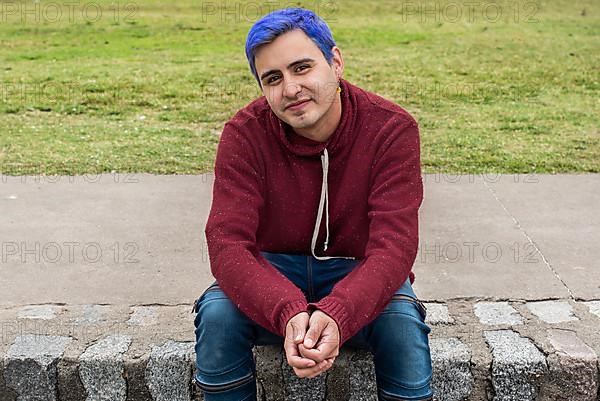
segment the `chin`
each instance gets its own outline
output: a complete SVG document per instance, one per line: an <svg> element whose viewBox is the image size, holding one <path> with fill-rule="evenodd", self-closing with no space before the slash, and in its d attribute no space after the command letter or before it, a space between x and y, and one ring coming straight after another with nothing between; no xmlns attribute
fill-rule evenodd
<svg viewBox="0 0 600 401"><path fill-rule="evenodd" d="M313 126L314 125L314 121L306 119L294 119L291 121L287 123L294 128L299 128L301 129Z"/></svg>
<svg viewBox="0 0 600 401"><path fill-rule="evenodd" d="M287 123L296 128L305 128L314 125L318 121L319 117L314 113L305 113L298 116L293 116L288 120L291 120Z"/></svg>

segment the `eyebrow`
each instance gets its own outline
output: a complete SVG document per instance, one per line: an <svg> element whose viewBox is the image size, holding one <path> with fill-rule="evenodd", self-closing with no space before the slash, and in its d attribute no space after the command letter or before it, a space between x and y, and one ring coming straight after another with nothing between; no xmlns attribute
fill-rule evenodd
<svg viewBox="0 0 600 401"><path fill-rule="evenodd" d="M302 58L302 59L295 61L291 63L287 66L287 70L292 68L296 65L305 62L312 62L316 61L310 58ZM279 71L280 70L276 70L272 69L262 74L260 78L262 80L268 76Z"/></svg>

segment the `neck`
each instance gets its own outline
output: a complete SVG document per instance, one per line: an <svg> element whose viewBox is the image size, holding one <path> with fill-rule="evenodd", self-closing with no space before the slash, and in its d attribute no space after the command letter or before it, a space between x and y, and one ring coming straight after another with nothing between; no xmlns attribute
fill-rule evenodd
<svg viewBox="0 0 600 401"><path fill-rule="evenodd" d="M315 125L309 129L293 129L297 134L318 142L324 142L328 140L330 136L334 133L341 120L342 110L341 101L341 97L339 93L336 93L336 99L328 111Z"/></svg>

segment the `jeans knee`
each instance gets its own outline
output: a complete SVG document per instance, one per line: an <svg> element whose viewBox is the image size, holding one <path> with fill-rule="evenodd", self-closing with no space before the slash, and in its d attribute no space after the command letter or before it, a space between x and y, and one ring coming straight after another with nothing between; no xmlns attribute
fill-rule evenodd
<svg viewBox="0 0 600 401"><path fill-rule="evenodd" d="M224 336L230 336L234 334L243 332L242 327L248 325L248 320L245 316L222 291L214 292L205 293L200 299L198 306L198 312L194 322L197 334L200 332L205 336L213 339Z"/></svg>
<svg viewBox="0 0 600 401"><path fill-rule="evenodd" d="M428 345L428 336L432 330L425 322L425 315L421 313L415 303L402 300L392 302L377 318L374 322L371 335L375 337L375 341L397 348L401 351L405 351L401 348L412 348L418 345Z"/></svg>
<svg viewBox="0 0 600 401"><path fill-rule="evenodd" d="M431 395L430 384L432 373L432 366L428 335L431 329L423 322L423 317L411 302L401 301L387 310L376 319L371 336L371 344L373 348L376 371L379 387L385 392L409 399L425 399Z"/></svg>
<svg viewBox="0 0 600 401"><path fill-rule="evenodd" d="M223 294L211 292L201 298L195 322L196 343L195 347L198 370L208 374L216 374L241 365L246 365L242 369L246 375L250 370L251 364L247 361L252 358L253 329L249 319Z"/></svg>
<svg viewBox="0 0 600 401"><path fill-rule="evenodd" d="M226 325L236 325L235 311L231 309L226 300L219 300L213 299L208 302L201 303L195 321L196 330L202 330L207 335L213 336L218 335L222 335Z"/></svg>

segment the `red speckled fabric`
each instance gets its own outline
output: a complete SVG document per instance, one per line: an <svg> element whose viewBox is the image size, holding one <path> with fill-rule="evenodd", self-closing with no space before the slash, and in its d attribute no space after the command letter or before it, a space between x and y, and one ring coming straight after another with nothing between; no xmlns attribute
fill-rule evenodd
<svg viewBox="0 0 600 401"><path fill-rule="evenodd" d="M412 117L398 105L341 79L342 117L337 129L326 142L317 142L297 134L272 112L264 96L257 99L239 111L225 125L217 150L212 204L205 231L208 245L211 270L225 294L252 320L274 333L284 337L287 321L299 312L321 309L336 321L340 330L342 344L378 316L407 278L414 282L412 268L418 249L418 213L423 197L420 163L420 145L418 125ZM318 256L352 256L361 261L355 269L335 285L331 293L318 302L309 304L300 290L265 259L258 251L311 255L311 240L315 226L323 178L321 158L325 147L328 153L329 245L325 253L326 220L322 219L315 252Z"/></svg>

